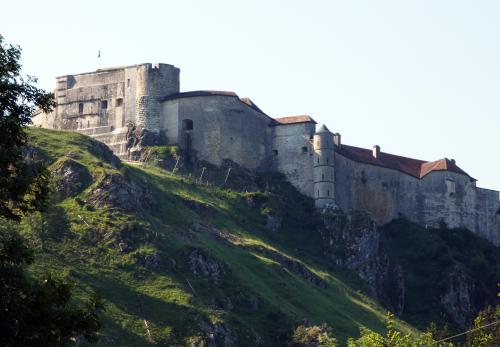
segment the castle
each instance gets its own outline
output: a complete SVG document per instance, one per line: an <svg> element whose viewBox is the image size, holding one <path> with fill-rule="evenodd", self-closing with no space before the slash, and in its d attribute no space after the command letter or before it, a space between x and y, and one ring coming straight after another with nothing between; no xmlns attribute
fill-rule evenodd
<svg viewBox="0 0 500 347"><path fill-rule="evenodd" d="M378 145L369 150L344 144L339 133L333 133L324 125L316 128L316 122L308 115L274 118L267 115L248 98L240 98L235 93L218 91L200 91L180 92L180 69L168 64L140 64L131 66L103 69L92 72L57 77L55 93L57 107L49 114L38 112L33 115L34 125L50 128L73 130L90 136L108 145L116 155L124 159L128 158L127 133L130 124L159 136L169 144L177 144L187 153L191 153L199 159L219 166L224 159L229 159L251 170L262 171L272 170L282 172L299 191L314 199L318 208L333 206L345 211L356 209L368 211L379 225L400 217L404 217L419 224L434 227L445 221L449 227L464 227L483 236L496 245L500 245L500 192L476 187L476 180L460 169L452 158L429 161L417 160L382 152Z"/></svg>

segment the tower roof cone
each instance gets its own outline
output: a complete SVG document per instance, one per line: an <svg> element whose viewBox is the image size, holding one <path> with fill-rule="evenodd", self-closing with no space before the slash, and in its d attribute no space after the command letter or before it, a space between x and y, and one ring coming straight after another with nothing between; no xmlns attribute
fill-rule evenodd
<svg viewBox="0 0 500 347"><path fill-rule="evenodd" d="M329 129L323 124L322 124L318 130L317 129L316 134L325 133L331 133Z"/></svg>

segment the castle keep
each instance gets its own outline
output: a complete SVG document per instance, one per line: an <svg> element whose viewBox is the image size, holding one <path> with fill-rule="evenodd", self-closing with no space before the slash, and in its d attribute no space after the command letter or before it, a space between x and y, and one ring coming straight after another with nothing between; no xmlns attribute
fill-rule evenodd
<svg viewBox="0 0 500 347"><path fill-rule="evenodd" d="M179 81L180 69L168 64L142 64L130 66L104 69L93 72L57 77L55 95L58 106L51 114L35 113L33 123L38 126L76 131L90 136L105 143L122 159L128 159L127 133L131 125L156 135L167 143L178 145L187 153L218 166L225 159L229 159L249 169L260 171L273 170L282 172L298 190L314 199L318 208L336 207L345 211L356 209L368 211L377 223L382 224L400 216L422 225L438 226L441 221L452 227L465 227L485 237L496 245L500 245L500 192L476 187L476 180L458 167L454 160L446 158L434 161L417 160L382 152L379 146L367 149L342 144L340 133L333 133L324 125L317 128L314 120L306 115L277 118L270 117L247 98L241 98L233 92L207 91L180 92Z"/></svg>

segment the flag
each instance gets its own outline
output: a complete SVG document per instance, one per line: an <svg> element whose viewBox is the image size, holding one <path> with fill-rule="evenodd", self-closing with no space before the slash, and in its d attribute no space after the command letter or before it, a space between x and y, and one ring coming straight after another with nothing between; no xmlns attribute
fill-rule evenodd
<svg viewBox="0 0 500 347"><path fill-rule="evenodd" d="M98 58L100 58L101 54L100 49L98 53Z"/></svg>

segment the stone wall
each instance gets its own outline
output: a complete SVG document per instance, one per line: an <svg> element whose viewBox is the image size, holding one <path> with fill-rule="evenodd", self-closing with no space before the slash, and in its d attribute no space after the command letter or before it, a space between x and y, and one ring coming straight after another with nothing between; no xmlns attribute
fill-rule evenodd
<svg viewBox="0 0 500 347"><path fill-rule="evenodd" d="M55 110L49 114L39 113L34 115L33 120L34 125L49 128L72 130L89 135L107 144L118 156L126 157L126 136L128 123L133 122L153 132L159 133L160 127L160 107L159 98L179 92L179 69L167 64L141 64L131 66L98 70L94 72L62 76L56 79L55 97L58 104Z"/></svg>
<svg viewBox="0 0 500 347"><path fill-rule="evenodd" d="M315 131L315 124L311 122L309 123L301 123L272 126L271 168L284 174L289 182L290 181L302 194L312 197L313 193L313 172L312 168L313 156L313 147L311 142L311 138Z"/></svg>
<svg viewBox="0 0 500 347"><path fill-rule="evenodd" d="M271 118L266 115L255 110L244 103L237 96L211 95L180 98L163 102L160 123L167 128L165 134L169 143L178 143L183 149L187 149L186 138L190 137L192 151L196 154L198 159L207 161L215 165L220 165L224 159L228 158L250 169L262 170L267 168L271 134L270 122ZM183 130L183 120L192 120L192 130Z"/></svg>
<svg viewBox="0 0 500 347"><path fill-rule="evenodd" d="M172 65L164 64L150 65L152 64L145 64L137 67L136 94L136 102L135 121L136 125L149 131L158 134L161 129L161 122L160 118L161 110L160 100L159 99L179 92L179 70Z"/></svg>
<svg viewBox="0 0 500 347"><path fill-rule="evenodd" d="M395 218L402 217L424 226L438 227L442 221L450 227L464 227L486 238L496 245L500 245L500 211L499 192L475 187L475 182L465 175L447 171L434 171L420 179L395 170L356 162L336 153L335 170L336 202L344 211L355 210L364 210L369 212L376 222L380 225L388 222Z"/></svg>

